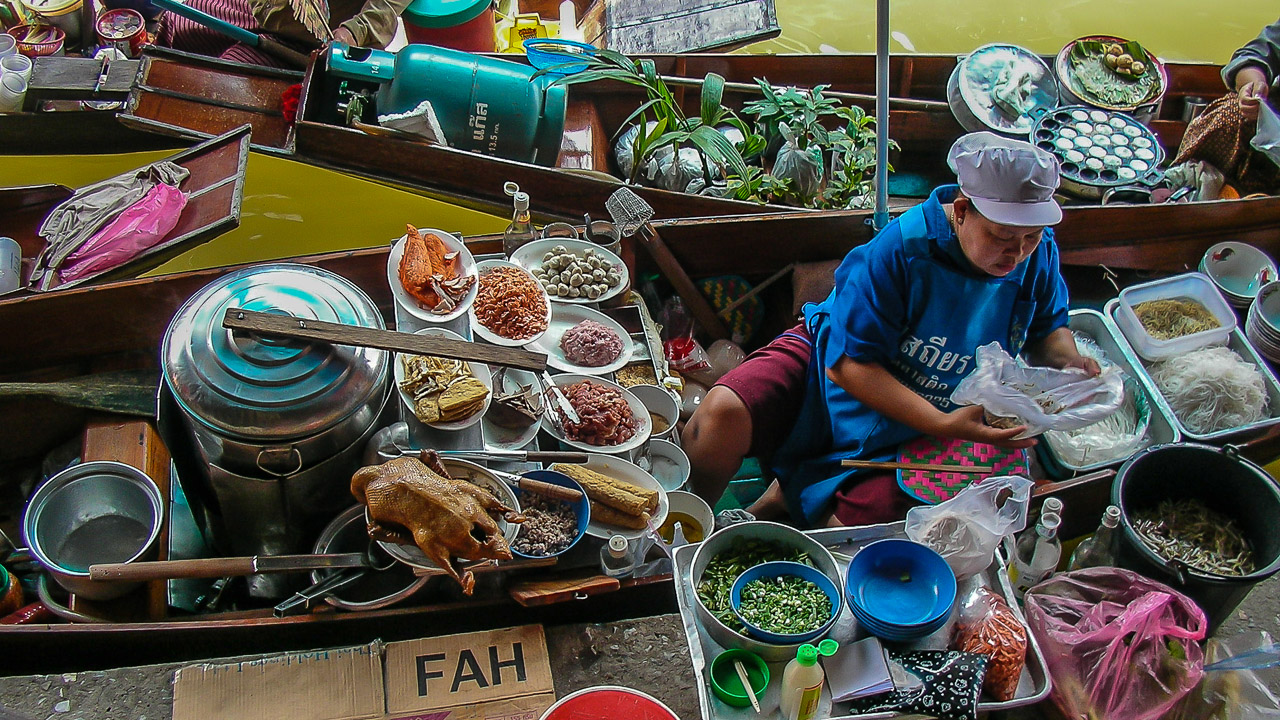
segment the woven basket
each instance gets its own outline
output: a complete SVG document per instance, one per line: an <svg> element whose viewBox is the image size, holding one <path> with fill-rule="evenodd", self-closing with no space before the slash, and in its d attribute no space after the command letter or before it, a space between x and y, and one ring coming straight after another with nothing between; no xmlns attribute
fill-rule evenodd
<svg viewBox="0 0 1280 720"><path fill-rule="evenodd" d="M62 49L65 38L64 30L55 26L26 24L13 28L9 32L17 41L17 48L20 53L32 58L53 55ZM28 41L28 37L41 38L35 41Z"/></svg>

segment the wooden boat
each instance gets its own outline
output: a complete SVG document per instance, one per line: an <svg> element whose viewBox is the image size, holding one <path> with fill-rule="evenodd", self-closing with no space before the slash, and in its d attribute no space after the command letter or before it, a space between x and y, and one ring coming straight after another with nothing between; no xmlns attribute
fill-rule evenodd
<svg viewBox="0 0 1280 720"><path fill-rule="evenodd" d="M277 619L268 610L95 624L0 625L0 651L0 672L62 672L96 667L366 642L375 637L391 640L412 635L510 625L517 617L521 622L602 621L672 610L675 606L665 577L625 581L618 592L578 601L523 608L502 592L466 600L449 599L357 613L323 611ZM236 267L224 267L150 278L120 281L48 294L0 298L0 381L61 379L106 369L155 369L163 333L176 309L197 290ZM91 415L40 399L28 398L0 403L0 465L13 478L59 443L80 437ZM774 228L770 217L659 221L656 227L672 248L700 273L727 270L732 260L702 254L705 249L738 240L752 227ZM393 301L386 283L386 247L291 259L339 273L367 291L387 318L393 317ZM1103 473L1045 486L1044 493L1058 493L1081 508L1074 526L1086 533L1098 516L1079 498L1104 499L1111 475ZM835 247L823 238L790 237L788 246L817 259ZM501 236L483 236L467 240L474 253L500 252ZM1254 459L1267 460L1280 454L1275 436L1251 446ZM18 506L17 483L2 484L11 507ZM752 264L746 274L755 278L773 269ZM744 253L736 254L737 272L743 272ZM573 593L567 590L556 598L567 600ZM29 652L39 642L40 654Z"/></svg>
<svg viewBox="0 0 1280 720"><path fill-rule="evenodd" d="M90 284L126 277L135 277L162 264L177 255L238 227L250 141L250 127L245 125L170 156L166 160L186 168L190 173L180 186L188 199L176 225L160 243L123 265L82 278L73 284ZM46 244L37 232L50 210L74 195L70 188L58 184L0 189L0 214L7 233L19 243L24 263L22 277L29 278L34 259ZM58 286L42 292L59 291Z"/></svg>
<svg viewBox="0 0 1280 720"><path fill-rule="evenodd" d="M238 122L253 121L258 148L327 167L405 185L458 204L504 212L509 203L501 188L507 180L533 190L534 209L547 218L572 219L584 212L601 213L605 199L622 184L604 173L610 171L609 140L641 99L633 88L599 83L573 87L558 167L550 168L378 135L321 121L318 103L326 70L315 62L302 80L304 89L299 121L290 130L279 113L278 93L297 78L162 50L145 56L124 123L157 132L204 135ZM1139 269L1170 269L1196 265L1205 248L1224 237L1251 242L1274 254L1280 251L1280 198L1265 198L1151 205L1069 205L1056 234L1075 262ZM951 142L964 132L945 103L946 80L956 60L953 56L895 56L890 65L895 95L921 101L891 110L889 133L904 148L893 161L898 174L913 173L925 183L949 181L940 159ZM660 73L672 77L699 78L713 71L730 81L727 103L742 103L752 96L733 84L763 77L778 85L830 84L833 91L869 96L874 90L874 58L867 56L770 56L691 54L652 57ZM658 218L783 214L778 223L822 222L835 238L867 238L869 210L815 212L638 187L634 189L655 208ZM1171 85L1152 127L1168 150L1175 150L1186 127L1179 117L1187 98L1213 96L1222 92L1217 65L1169 63ZM697 88L675 88L686 104L697 103ZM893 198L893 213L917 202L918 198ZM201 87L204 101L179 87ZM762 262L776 260L765 247Z"/></svg>

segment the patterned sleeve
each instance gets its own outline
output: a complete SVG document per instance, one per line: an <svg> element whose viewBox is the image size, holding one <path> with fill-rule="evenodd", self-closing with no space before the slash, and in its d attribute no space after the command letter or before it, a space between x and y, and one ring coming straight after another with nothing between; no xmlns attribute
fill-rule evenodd
<svg viewBox="0 0 1280 720"><path fill-rule="evenodd" d="M862 362L889 363L896 353L906 319L908 297L907 264L901 232L895 221L869 243L851 251L836 271L835 287L829 300L832 327L830 347L842 351L826 353L827 366L832 368L842 354Z"/></svg>
<svg viewBox="0 0 1280 720"><path fill-rule="evenodd" d="M397 20L406 7L410 4L411 0L366 0L360 11L340 25L352 33L357 45L382 49L393 40L397 27Z"/></svg>

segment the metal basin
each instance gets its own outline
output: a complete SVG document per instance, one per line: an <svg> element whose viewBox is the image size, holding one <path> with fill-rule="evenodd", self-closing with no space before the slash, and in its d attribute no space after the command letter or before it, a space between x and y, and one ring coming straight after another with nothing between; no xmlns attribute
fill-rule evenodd
<svg viewBox="0 0 1280 720"><path fill-rule="evenodd" d="M816 568L841 588L844 584L839 569L834 558L825 546L794 528L772 522L750 522L731 526L715 533L701 543L692 560L691 579L693 587L697 587L708 564L716 555L727 549L739 538L768 541L796 548L807 553ZM795 657L800 644L785 645L766 643L740 634L717 620L698 597L694 610L697 620L712 638L723 647L743 649L755 653L768 662L783 662ZM806 641L815 644L822 636Z"/></svg>
<svg viewBox="0 0 1280 720"><path fill-rule="evenodd" d="M125 594L141 583L90 580L88 570L92 564L130 562L155 558L157 551L157 541L163 522L163 501L155 483L141 471L117 462L97 461L74 466L56 475L38 489L31 498L23 517L23 534L32 553L62 587L74 594L93 600L108 600Z"/></svg>
<svg viewBox="0 0 1280 720"><path fill-rule="evenodd" d="M396 563L386 570L370 570L359 579L323 597L328 604L346 610L371 610L387 607L411 596L425 584L429 578L416 576L411 567L402 563ZM317 540L313 552L320 553L367 552L371 542L367 532L363 505L355 505L334 519ZM335 570L316 570L311 573L312 582L318 583Z"/></svg>

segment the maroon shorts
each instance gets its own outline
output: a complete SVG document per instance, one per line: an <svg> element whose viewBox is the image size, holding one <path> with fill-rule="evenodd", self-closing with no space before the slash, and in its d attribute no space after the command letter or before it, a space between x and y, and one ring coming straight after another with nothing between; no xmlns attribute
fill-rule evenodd
<svg viewBox="0 0 1280 720"><path fill-rule="evenodd" d="M746 406L752 421L752 438L749 456L769 459L788 435L798 416L805 393L807 371L812 351L812 342L806 328L801 324L783 333L767 345L751 353L741 365L722 376L715 384L732 390Z"/></svg>
<svg viewBox="0 0 1280 720"><path fill-rule="evenodd" d="M844 526L856 526L894 522L904 519L908 510L922 504L902 490L898 484L896 471L885 473L878 473L857 475L838 490L834 498L834 515Z"/></svg>

